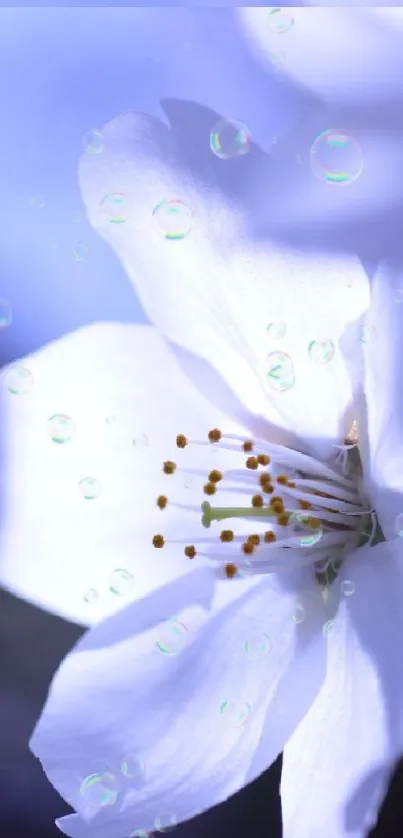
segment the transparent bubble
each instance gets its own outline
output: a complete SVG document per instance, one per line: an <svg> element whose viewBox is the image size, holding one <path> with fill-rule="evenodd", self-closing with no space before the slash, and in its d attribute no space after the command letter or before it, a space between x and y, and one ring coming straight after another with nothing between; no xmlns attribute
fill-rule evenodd
<svg viewBox="0 0 403 838"><path fill-rule="evenodd" d="M190 232L192 228L193 214L192 209L184 202L180 200L174 199L172 200L163 200L153 209L153 218L159 232L163 234L164 238L171 241L184 239Z"/></svg>
<svg viewBox="0 0 403 838"><path fill-rule="evenodd" d="M145 760L139 753L135 753L133 754L128 754L123 757L121 764L121 771L124 776L134 781L143 780L145 775Z"/></svg>
<svg viewBox="0 0 403 838"><path fill-rule="evenodd" d="M284 67L286 62L286 54L284 50L269 50L267 55L274 68L277 69Z"/></svg>
<svg viewBox="0 0 403 838"><path fill-rule="evenodd" d="M256 661L262 660L268 657L272 651L272 643L270 637L264 633L257 633L256 635L248 638L245 642L245 647L244 647L249 659Z"/></svg>
<svg viewBox="0 0 403 838"><path fill-rule="evenodd" d="M194 476L190 474L184 477L183 484L184 488L190 488L194 481Z"/></svg>
<svg viewBox="0 0 403 838"><path fill-rule="evenodd" d="M111 414L107 416L105 420L108 425L112 425L116 424L117 420L117 419L116 415L112 414Z"/></svg>
<svg viewBox="0 0 403 838"><path fill-rule="evenodd" d="M305 619L306 615L306 613L305 609L301 603L297 603L294 612L293 617L294 623L298 624L302 623Z"/></svg>
<svg viewBox="0 0 403 838"><path fill-rule="evenodd" d="M34 379L32 373L26 368L19 364L15 364L9 367L8 367L5 373L5 379L9 392L15 395L21 395L26 394L31 391L34 383Z"/></svg>
<svg viewBox="0 0 403 838"><path fill-rule="evenodd" d="M79 483L79 490L84 499L95 499L99 497L101 493L102 489L100 481L91 477L87 477L82 479Z"/></svg>
<svg viewBox="0 0 403 838"><path fill-rule="evenodd" d="M133 446L136 450L143 450L149 446L149 441L148 437L144 434L143 433L140 437L134 438L132 442Z"/></svg>
<svg viewBox="0 0 403 838"><path fill-rule="evenodd" d="M90 805L97 809L114 805L117 799L121 787L119 778L110 772L97 773L87 776L80 786L80 793Z"/></svg>
<svg viewBox="0 0 403 838"><path fill-rule="evenodd" d="M395 302L401 304L399 303L403 303L403 286L395 290L394 295Z"/></svg>
<svg viewBox="0 0 403 838"><path fill-rule="evenodd" d="M155 829L160 832L168 832L173 829L177 825L178 821L176 815L171 811L162 811L155 819Z"/></svg>
<svg viewBox="0 0 403 838"><path fill-rule="evenodd" d="M129 197L123 193L113 193L111 194L106 194L101 201L101 211L104 217L109 223L116 224L121 224L126 223L130 215L131 207Z"/></svg>
<svg viewBox="0 0 403 838"><path fill-rule="evenodd" d="M360 341L365 344L372 342L377 338L377 332L375 327L371 325L362 325L359 330L360 334Z"/></svg>
<svg viewBox="0 0 403 838"><path fill-rule="evenodd" d="M290 356L283 352L274 351L268 354L268 367L267 377L270 388L278 392L285 391L291 389L295 383L295 379L292 362Z"/></svg>
<svg viewBox="0 0 403 838"><path fill-rule="evenodd" d="M333 343L329 338L325 340L314 340L309 343L308 348L308 354L311 361L318 364L325 364L330 362L334 356L335 352L335 347Z"/></svg>
<svg viewBox="0 0 403 838"><path fill-rule="evenodd" d="M30 205L35 209L43 209L45 206L45 196L42 194L38 194L33 196L30 200Z"/></svg>
<svg viewBox="0 0 403 838"><path fill-rule="evenodd" d="M324 624L322 628L322 633L325 638L329 636L333 629L333 620L329 620L324 623Z"/></svg>
<svg viewBox="0 0 403 838"><path fill-rule="evenodd" d="M399 513L395 521L395 531L397 535L403 538L403 513Z"/></svg>
<svg viewBox="0 0 403 838"><path fill-rule="evenodd" d="M270 339L276 340L281 339L285 336L286 332L286 323L279 321L275 321L268 324L266 330L268 335Z"/></svg>
<svg viewBox="0 0 403 838"><path fill-rule="evenodd" d="M95 604L99 599L99 595L95 588L89 588L84 594L84 600L89 604Z"/></svg>
<svg viewBox="0 0 403 838"><path fill-rule="evenodd" d="M237 698L231 698L223 702L220 707L220 713L226 725L231 728L238 728L243 726L249 717L252 709L251 704L247 701Z"/></svg>
<svg viewBox="0 0 403 838"><path fill-rule="evenodd" d="M170 618L160 627L156 643L157 648L166 655L175 655L180 653L186 646L188 639L188 630L185 624L172 618Z"/></svg>
<svg viewBox="0 0 403 838"><path fill-rule="evenodd" d="M84 135L83 140L83 146L85 151L89 154L100 154L104 149L104 140L103 133L97 129L91 129Z"/></svg>
<svg viewBox="0 0 403 838"><path fill-rule="evenodd" d="M79 241L73 249L72 251L72 255L75 261L79 262L84 261L88 257L89 253L89 246L82 241Z"/></svg>
<svg viewBox="0 0 403 838"><path fill-rule="evenodd" d="M72 418L65 414L53 414L48 420L48 431L52 442L59 444L63 444L72 440L76 432L76 426Z"/></svg>
<svg viewBox="0 0 403 838"><path fill-rule="evenodd" d="M283 34L289 31L294 26L294 18L286 9L274 7L268 10L268 24L270 29L277 34Z"/></svg>
<svg viewBox="0 0 403 838"><path fill-rule="evenodd" d="M294 511L291 516L290 523L293 535L298 537L298 542L301 547L310 548L317 544L320 540L323 534L323 529L321 525L313 528L310 523L310 519L306 512L302 511Z"/></svg>
<svg viewBox="0 0 403 838"><path fill-rule="evenodd" d="M129 833L129 838L151 838L152 834L152 833L144 829L136 829Z"/></svg>
<svg viewBox="0 0 403 838"><path fill-rule="evenodd" d="M237 120L220 119L213 127L210 136L210 148L213 153L221 159L228 159L243 155L249 152L251 148L251 136L247 127L241 122Z"/></svg>
<svg viewBox="0 0 403 838"><path fill-rule="evenodd" d="M11 325L12 317L12 311L10 303L4 299L0 299L0 330L6 328Z"/></svg>
<svg viewBox="0 0 403 838"><path fill-rule="evenodd" d="M343 580L341 584L341 589L342 593L346 596L351 596L355 591L355 583L351 580Z"/></svg>
<svg viewBox="0 0 403 838"><path fill-rule="evenodd" d="M113 570L110 579L109 586L109 590L113 593L120 596L126 595L132 591L134 583L133 576L127 569L121 568L117 568Z"/></svg>
<svg viewBox="0 0 403 838"><path fill-rule="evenodd" d="M311 168L316 177L326 183L342 185L349 185L358 179L362 172L364 166L363 153L360 145L356 139L342 130L336 129L329 129L318 136L314 141L310 150L310 162Z"/></svg>

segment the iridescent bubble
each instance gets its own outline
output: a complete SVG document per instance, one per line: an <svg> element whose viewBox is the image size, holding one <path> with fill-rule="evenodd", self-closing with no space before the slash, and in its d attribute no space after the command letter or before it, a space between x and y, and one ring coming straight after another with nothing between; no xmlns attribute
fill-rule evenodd
<svg viewBox="0 0 403 838"><path fill-rule="evenodd" d="M79 483L79 490L82 495L84 499L95 499L99 497L101 493L102 489L101 484L99 480L91 477L87 477L82 479Z"/></svg>
<svg viewBox="0 0 403 838"><path fill-rule="evenodd" d="M104 149L104 140L103 133L97 129L91 129L84 135L83 140L83 146L85 151L89 154L100 154Z"/></svg>
<svg viewBox="0 0 403 838"><path fill-rule="evenodd" d="M74 421L69 415L63 414L53 414L48 420L48 431L52 442L59 444L63 444L72 440L76 432L76 427Z"/></svg>
<svg viewBox="0 0 403 838"><path fill-rule="evenodd" d="M294 612L293 617L294 623L298 624L302 623L305 619L306 615L306 611L301 603L297 603Z"/></svg>
<svg viewBox="0 0 403 838"><path fill-rule="evenodd" d="M311 361L318 364L325 364L330 362L334 356L335 352L335 347L333 343L329 338L325 340L314 340L309 343L308 348L308 354Z"/></svg>
<svg viewBox="0 0 403 838"><path fill-rule="evenodd" d="M12 311L10 303L5 299L0 299L0 329L4 329L10 326L12 319Z"/></svg>
<svg viewBox="0 0 403 838"><path fill-rule="evenodd" d="M356 139L342 130L336 129L329 129L318 136L314 141L310 150L310 162L311 168L316 177L325 182L333 184L344 185L353 183L361 175L364 165L363 153L360 145Z"/></svg>
<svg viewBox="0 0 403 838"><path fill-rule="evenodd" d="M210 148L213 153L221 159L228 159L247 154L251 148L251 136L247 127L241 122L237 120L220 119L213 127L210 136Z"/></svg>
<svg viewBox="0 0 403 838"><path fill-rule="evenodd" d="M250 660L259 661L267 657L271 654L273 646L270 637L265 633L257 633L256 635L249 638L245 643L245 650Z"/></svg>
<svg viewBox="0 0 403 838"><path fill-rule="evenodd" d="M99 595L95 588L89 588L84 594L84 600L89 604L95 604L99 599Z"/></svg>
<svg viewBox="0 0 403 838"><path fill-rule="evenodd" d="M170 618L160 627L156 644L157 648L166 655L178 655L185 647L188 640L188 630L185 624L173 618Z"/></svg>
<svg viewBox="0 0 403 838"><path fill-rule="evenodd" d="M322 633L325 638L327 638L333 629L333 620L329 620L324 623L324 624L322 628Z"/></svg>
<svg viewBox="0 0 403 838"><path fill-rule="evenodd" d="M81 241L79 241L76 245L72 251L72 255L75 261L80 262L85 260L89 254L89 249L88 245Z"/></svg>
<svg viewBox="0 0 403 838"><path fill-rule="evenodd" d="M114 594L121 596L127 595L133 588L134 581L131 573L127 569L121 568L117 568L113 570L110 578L109 589Z"/></svg>
<svg viewBox="0 0 403 838"><path fill-rule="evenodd" d="M395 531L398 536L403 538L403 513L399 513L395 521Z"/></svg>
<svg viewBox="0 0 403 838"><path fill-rule="evenodd" d="M365 344L372 342L376 339L377 335L376 328L371 325L362 325L360 328L360 341Z"/></svg>
<svg viewBox="0 0 403 838"><path fill-rule="evenodd" d="M153 209L153 218L158 230L162 233L165 239L172 241L183 240L190 232L192 227L193 215L192 209L183 201L176 199L170 200L163 200Z"/></svg>
<svg viewBox="0 0 403 838"><path fill-rule="evenodd" d="M249 717L252 709L251 704L247 701L237 698L231 698L223 702L220 707L220 713L226 725L231 728L238 728L243 726Z"/></svg>
<svg viewBox="0 0 403 838"><path fill-rule="evenodd" d="M270 29L277 34L283 34L289 31L294 24L294 18L286 9L274 7L268 10L268 24Z"/></svg>
<svg viewBox="0 0 403 838"><path fill-rule="evenodd" d="M351 580L343 580L341 584L341 590L344 595L348 597L352 595L355 591L355 583Z"/></svg>
<svg viewBox="0 0 403 838"><path fill-rule="evenodd" d="M9 392L15 395L27 394L33 388L34 380L32 373L26 368L18 364L14 364L5 370L5 379Z"/></svg>
<svg viewBox="0 0 403 838"><path fill-rule="evenodd" d="M87 776L80 786L80 793L90 805L97 809L114 805L117 799L121 787L119 778L110 772L96 773Z"/></svg>
<svg viewBox="0 0 403 838"><path fill-rule="evenodd" d="M281 339L285 336L286 332L286 324L281 321L273 321L267 326L266 330L268 335L270 339L276 340Z"/></svg>
<svg viewBox="0 0 403 838"><path fill-rule="evenodd" d="M294 511L291 516L290 523L293 535L297 536L299 544L302 547L310 548L319 542L323 534L323 529L319 522L318 526L313 527L309 516L304 511Z"/></svg>
<svg viewBox="0 0 403 838"><path fill-rule="evenodd" d="M121 764L121 771L124 776L134 781L143 780L145 775L145 760L139 753L135 753L133 754L128 754L123 757Z"/></svg>
<svg viewBox="0 0 403 838"><path fill-rule="evenodd" d="M176 815L171 811L162 811L155 819L155 829L161 833L168 832L176 826L178 822Z"/></svg>
<svg viewBox="0 0 403 838"><path fill-rule="evenodd" d="M123 193L114 193L105 195L101 202L101 210L103 214L110 223L117 224L123 224L128 220L130 213L130 202L128 197Z"/></svg>
<svg viewBox="0 0 403 838"><path fill-rule="evenodd" d="M295 380L292 362L290 356L283 352L275 351L268 354L268 367L267 377L270 388L278 392L289 390L294 386Z"/></svg>

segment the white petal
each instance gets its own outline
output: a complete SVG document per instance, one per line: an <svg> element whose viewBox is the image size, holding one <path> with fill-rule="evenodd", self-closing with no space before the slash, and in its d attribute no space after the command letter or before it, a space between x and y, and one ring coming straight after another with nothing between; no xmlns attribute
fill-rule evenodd
<svg viewBox="0 0 403 838"><path fill-rule="evenodd" d="M379 516L380 523L387 538L394 538L397 533L403 534L403 371L402 363L403 351L403 269L401 265L394 265L384 262L379 268L372 282L371 306L362 326L362 350L364 361L365 406L363 406L359 429L364 457L364 473L367 491Z"/></svg>
<svg viewBox="0 0 403 838"><path fill-rule="evenodd" d="M241 28L254 53L267 65L271 65L279 50L284 50L285 57L277 69L292 77L298 84L305 86L328 101L364 103L384 100L402 92L402 70L401 31L403 27L403 10L399 8L394 9L370 8L367 4L365 9L351 7L344 9L329 3L334 8L319 8L327 3L315 3L315 8L293 7L280 9L270 8L242 8L238 10L238 17ZM283 33L276 24L276 18L282 17Z"/></svg>
<svg viewBox="0 0 403 838"><path fill-rule="evenodd" d="M79 180L90 223L115 250L136 289L150 318L179 348L183 359L183 348L203 360L196 382L203 387L208 374L219 373L243 407L302 438L326 438L328 444L317 442L317 452L328 457L333 443L348 430L352 391L351 374L347 374L343 341L368 303L366 277L357 259L291 250L284 242L281 246L255 241L240 204L251 184L270 182L270 171L265 169L265 156L256 148L249 154L233 160L218 160L209 149L209 132L214 127L202 113L204 135L198 138L197 150L186 155L183 146L189 121L201 117L196 107L167 105L175 127L171 132L159 120L139 114L125 114L103 126L104 150L100 155L84 155L80 161ZM167 240L158 228L153 211L162 201L181 200L193 214L191 231L180 241ZM115 193L126 195L127 222L112 224L105 212L105 196ZM311 341L332 341L336 350L332 363L315 364L307 353ZM289 388L280 392L269 371L275 364L270 352L281 352L290 357L288 373L279 375L289 383ZM278 324L284 324L286 335L282 336ZM283 441L290 441L290 434L282 436ZM227 163L231 166L230 184Z"/></svg>
<svg viewBox="0 0 403 838"><path fill-rule="evenodd" d="M217 426L239 433L242 428L201 396L179 367L162 338L153 327L103 323L72 333L3 371L0 384L3 442L2 532L0 546L0 583L17 595L70 620L89 625L172 578L188 572L191 564L180 550L154 550L151 536L161 531L168 538L179 531L185 537L200 527L200 514L175 507L161 512L155 504L159 494L170 494L169 478L162 473L162 461L180 458L175 435L185 433L191 438L206 439L208 430ZM204 497L195 498L193 488L178 472L176 487L180 501L198 509ZM206 472L213 452L202 448L192 451L192 465ZM100 496L84 499L80 482L87 477L99 480ZM56 413L71 417L72 439L62 443L52 442L52 435L67 433L69 423L49 419ZM220 467L225 467L225 450L220 457ZM24 378L21 367L29 371Z"/></svg>
<svg viewBox="0 0 403 838"><path fill-rule="evenodd" d="M400 644L403 628L403 546L400 539L370 548L363 548L351 556L340 578L342 602L328 634L328 663L326 680L317 698L285 748L281 788L283 811L284 838L366 838L369 828L374 825L394 764L403 750L403 663Z"/></svg>
<svg viewBox="0 0 403 838"><path fill-rule="evenodd" d="M68 819L57 822L69 835L102 838L125 838L136 829L155 829L168 810L179 823L226 799L253 779L275 759L317 693L325 673L325 645L319 630L324 605L310 574L289 575L287 591L271 578L217 582L206 567L151 594L89 630L62 664L52 684L48 699L30 744L52 784L80 816L79 820ZM100 801L98 782L83 784L87 776L112 774L105 784L119 793ZM305 622L294 622L297 593L305 612ZM125 760L140 767L137 777L128 777Z"/></svg>

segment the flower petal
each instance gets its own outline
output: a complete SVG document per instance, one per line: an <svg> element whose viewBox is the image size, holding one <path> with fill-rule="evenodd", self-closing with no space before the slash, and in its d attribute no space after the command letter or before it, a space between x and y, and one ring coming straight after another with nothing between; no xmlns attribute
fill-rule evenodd
<svg viewBox="0 0 403 838"><path fill-rule="evenodd" d="M308 572L288 576L289 587L287 591L271 577L217 583L211 571L204 567L122 610L86 633L61 666L52 683L45 708L29 744L52 784L77 812L80 819L64 818L57 824L66 834L91 838L127 838L135 829L154 830L169 814L179 823L226 799L264 770L275 759L317 692L324 676L325 650L319 630L323 608L321 597ZM295 622L296 595L305 611L305 622Z"/></svg>
<svg viewBox="0 0 403 838"><path fill-rule="evenodd" d="M362 349L364 360L365 405L359 423L359 435L362 441L366 490L378 514L381 526L386 538L393 538L398 534L403 535L403 388L402 363L403 349L403 266L383 262L373 278L370 309L362 327Z"/></svg>
<svg viewBox="0 0 403 838"><path fill-rule="evenodd" d="M247 209L241 206L251 182L264 181L271 174L264 169L265 155L257 148L235 160L219 160L209 150L209 133L215 125L202 123L203 136L198 137L200 155L193 154L190 162L182 150L189 120L198 120L198 106L189 107L171 132L161 121L139 114L124 114L103 127L104 151L98 155L84 155L80 161L79 180L90 223L113 248L134 285L150 318L174 344L201 359L220 375L242 406L301 438L326 437L326 442L317 442L317 454L328 456L334 443L349 430L353 417L348 415L353 390L339 343L348 324L353 323L368 305L367 279L358 259L299 251L256 241L247 230ZM171 201L176 201L178 232L186 235L178 242L165 237ZM116 224L105 210L115 194L126 208L125 223ZM331 362L318 363L310 354L310 345L335 347ZM227 163L231 166L232 175L230 184Z"/></svg>
<svg viewBox="0 0 403 838"><path fill-rule="evenodd" d="M156 498L170 489L169 479L162 472L162 461L179 458L175 442L177 433L188 433L190 438L206 439L209 428L224 425L228 432L239 433L243 429L202 397L177 364L166 343L153 327L102 323L71 333L22 361L3 369L0 385L3 443L3 467L2 526L0 548L0 583L15 594L67 619L89 625L173 578L189 572L191 564L180 550L155 550L150 542L160 526L168 538L172 532L185 537L200 527L200 486L197 506L194 487L186 482L186 473L177 474L183 504L196 504L196 513L175 507L162 512L156 507ZM206 473L213 451L201 447L192 451L192 464ZM221 451L220 466L226 468L226 451Z"/></svg>
<svg viewBox="0 0 403 838"><path fill-rule="evenodd" d="M342 602L332 624L327 625L328 662L326 679L317 698L285 748L281 788L283 811L284 838L342 838L349 836L364 838L376 819L394 764L403 749L403 665L399 640L403 631L403 546L400 539L370 548L362 548L350 557L339 580Z"/></svg>

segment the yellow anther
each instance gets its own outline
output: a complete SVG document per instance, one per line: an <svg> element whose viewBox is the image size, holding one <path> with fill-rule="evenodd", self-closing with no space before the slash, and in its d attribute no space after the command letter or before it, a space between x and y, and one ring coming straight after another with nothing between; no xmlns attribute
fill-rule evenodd
<svg viewBox="0 0 403 838"><path fill-rule="evenodd" d="M248 440L244 442L242 446L243 450L245 453L253 451L254 444L252 440Z"/></svg>
<svg viewBox="0 0 403 838"><path fill-rule="evenodd" d="M296 488L296 486L295 482L294 482L290 480L289 480L286 485L290 488Z"/></svg>
<svg viewBox="0 0 403 838"><path fill-rule="evenodd" d="M157 503L158 507L162 510L166 508L168 502L168 498L165 496L159 496L157 499Z"/></svg>
<svg viewBox="0 0 403 838"><path fill-rule="evenodd" d="M245 464L248 469L256 470L258 467L258 461L256 457L252 456L253 457L248 457Z"/></svg>
<svg viewBox="0 0 403 838"><path fill-rule="evenodd" d="M216 486L214 483L210 482L210 483L205 484L203 488L204 493L208 495L212 495L215 494L216 490Z"/></svg>
<svg viewBox="0 0 403 838"><path fill-rule="evenodd" d="M221 472L215 469L209 473L208 478L209 482L214 482L212 483L218 482L223 479L223 476Z"/></svg>
<svg viewBox="0 0 403 838"><path fill-rule="evenodd" d="M288 479L289 479L287 475L279 475L277 478L277 483L281 485L287 485Z"/></svg>
<svg viewBox="0 0 403 838"><path fill-rule="evenodd" d="M234 535L233 531L229 530L223 530L220 534L220 540L223 542L229 542L233 541L234 537Z"/></svg>
<svg viewBox="0 0 403 838"><path fill-rule="evenodd" d="M217 428L210 430L208 433L208 438L211 443L218 442L219 442L222 436L222 432L218 429Z"/></svg>
<svg viewBox="0 0 403 838"><path fill-rule="evenodd" d="M266 531L264 534L264 542L267 543L272 543L276 541L276 536L274 532L270 531Z"/></svg>
<svg viewBox="0 0 403 838"><path fill-rule="evenodd" d="M308 510L312 508L312 504L310 502L302 500L299 500L298 503L300 509L304 510Z"/></svg>
<svg viewBox="0 0 403 838"><path fill-rule="evenodd" d="M176 438L176 444L178 448L182 448L182 449L186 447L188 443L188 441L185 435L181 434L178 434Z"/></svg>
<svg viewBox="0 0 403 838"><path fill-rule="evenodd" d="M156 548L161 548L164 546L165 542L163 536L159 535L155 535L152 540L153 546Z"/></svg>
<svg viewBox="0 0 403 838"><path fill-rule="evenodd" d="M291 516L287 513L283 513L285 514L280 514L277 518L277 523L281 526L287 526L289 522Z"/></svg>
<svg viewBox="0 0 403 838"><path fill-rule="evenodd" d="M259 535L255 534L248 536L247 541L256 546L258 546L260 543L260 539Z"/></svg>
<svg viewBox="0 0 403 838"><path fill-rule="evenodd" d="M255 494L252 498L252 506L256 508L263 507L264 501L262 496L258 494Z"/></svg>
<svg viewBox="0 0 403 838"><path fill-rule="evenodd" d="M247 541L242 544L242 548L241 548L244 554L249 555L250 555L254 552L255 548L255 544L253 542Z"/></svg>
<svg viewBox="0 0 403 838"><path fill-rule="evenodd" d="M272 494L274 490L273 486L271 485L269 481L267 481L262 487L263 492L266 494Z"/></svg>
<svg viewBox="0 0 403 838"><path fill-rule="evenodd" d="M190 559L191 559L195 558L196 554L196 550L194 546L193 545L189 545L184 548L184 552L186 556Z"/></svg>
<svg viewBox="0 0 403 838"><path fill-rule="evenodd" d="M271 476L268 472L264 472L259 475L258 479L261 486L263 486L267 483L271 483Z"/></svg>
<svg viewBox="0 0 403 838"><path fill-rule="evenodd" d="M284 504L282 499L278 497L275 497L270 499L269 505L275 514L280 514L284 512Z"/></svg>
<svg viewBox="0 0 403 838"><path fill-rule="evenodd" d="M163 464L163 472L168 475L173 474L177 468L176 464L172 461L165 461Z"/></svg>
<svg viewBox="0 0 403 838"><path fill-rule="evenodd" d="M237 566L233 563L227 563L224 568L226 577L228 578L232 578L233 577L237 574L238 570Z"/></svg>
<svg viewBox="0 0 403 838"><path fill-rule="evenodd" d="M321 524L321 522L318 518L312 517L307 517L307 522L312 529L316 529L320 528Z"/></svg>
<svg viewBox="0 0 403 838"><path fill-rule="evenodd" d="M257 457L259 464L265 466L269 465L269 464L271 461L269 456L265 454L259 454Z"/></svg>

